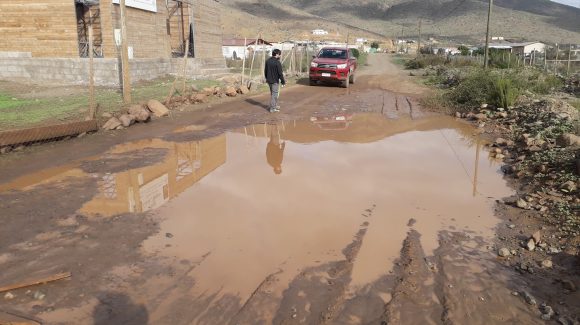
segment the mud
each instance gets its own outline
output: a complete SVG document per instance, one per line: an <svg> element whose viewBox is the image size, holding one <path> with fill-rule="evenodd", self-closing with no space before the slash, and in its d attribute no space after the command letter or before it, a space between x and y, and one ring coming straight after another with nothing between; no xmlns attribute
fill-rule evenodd
<svg viewBox="0 0 580 325"><path fill-rule="evenodd" d="M13 310L39 318L50 324L484 324L497 323L532 324L541 322L537 311L511 292L527 285L495 261L497 253L492 243L501 220L495 216L495 201L514 193L499 174L499 165L488 159L482 141L468 124L422 111L415 96L424 89L409 86L406 93L390 93L391 78L404 78L388 68L379 76L368 74L352 90L298 86L285 91L282 103L283 114L267 114L259 104L266 98L224 104L157 123L108 136L80 139L7 157L1 161L0 207L2 212L0 267L0 284L14 283L33 275L71 270L73 279L26 290L14 290L15 299L0 298L0 310ZM47 295L43 300L33 298L37 289Z"/></svg>

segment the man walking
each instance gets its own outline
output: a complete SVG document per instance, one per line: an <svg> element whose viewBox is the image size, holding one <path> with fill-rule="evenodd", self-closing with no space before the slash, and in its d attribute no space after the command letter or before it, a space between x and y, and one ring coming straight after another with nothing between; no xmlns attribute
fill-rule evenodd
<svg viewBox="0 0 580 325"><path fill-rule="evenodd" d="M271 98L269 112L279 112L280 108L278 105L278 100L280 88L280 84L283 87L286 83L284 78L282 65L280 61L281 53L280 49L274 49L272 52L272 57L266 61L264 75L265 73L265 78L269 86L271 94Z"/></svg>

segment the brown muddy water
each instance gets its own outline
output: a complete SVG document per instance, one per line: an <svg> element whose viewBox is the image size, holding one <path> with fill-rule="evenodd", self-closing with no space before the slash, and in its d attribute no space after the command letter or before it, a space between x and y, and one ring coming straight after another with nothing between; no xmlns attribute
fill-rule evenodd
<svg viewBox="0 0 580 325"><path fill-rule="evenodd" d="M25 177L1 186L0 190L24 190L52 183L65 184L73 179L91 179L96 194L88 199L77 212L98 219L122 215L148 213L159 223L160 231L143 242L139 249L144 261L150 259L173 268L173 274L153 274L137 287L125 286L117 288L146 307L151 324L222 323L240 317L242 311L253 309L252 319L280 323L280 310L288 306L291 320L309 323L291 304L288 296L304 297L310 293L295 280L309 270L345 259L353 265L346 270L343 296L352 299L364 287L392 271L410 229L417 231L426 256L432 255L439 245L439 232L450 230L490 239L499 220L492 214L495 200L512 194L498 170L500 165L489 158L471 127L448 117L390 120L379 114L345 114L311 117L305 121L288 121L254 125L208 138L204 127L190 126L165 137L116 146L104 155ZM131 278L141 276L121 265L108 272L131 283ZM42 314L45 319L66 322L75 313L59 310ZM98 300L86 296L80 309L91 310ZM385 304L390 301L392 292L385 291L379 294ZM313 312L316 302L310 301L301 313ZM267 296L259 304L254 301L259 293ZM84 315L80 313L73 317L82 324Z"/></svg>

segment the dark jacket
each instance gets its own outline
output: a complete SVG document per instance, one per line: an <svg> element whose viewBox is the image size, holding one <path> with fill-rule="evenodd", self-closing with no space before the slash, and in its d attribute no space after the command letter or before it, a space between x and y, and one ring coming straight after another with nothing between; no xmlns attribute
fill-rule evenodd
<svg viewBox="0 0 580 325"><path fill-rule="evenodd" d="M264 72L266 80L268 84L273 84L281 82L282 85L285 85L286 83L284 78L282 65L279 59L277 59L274 57L270 57L266 62L265 66L265 70Z"/></svg>

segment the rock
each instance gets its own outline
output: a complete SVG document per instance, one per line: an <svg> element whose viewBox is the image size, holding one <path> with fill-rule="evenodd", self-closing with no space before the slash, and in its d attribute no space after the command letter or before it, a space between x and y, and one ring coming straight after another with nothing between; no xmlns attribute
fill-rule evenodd
<svg viewBox="0 0 580 325"><path fill-rule="evenodd" d="M229 97L234 97L238 95L236 88L235 88L231 86L227 86L225 90L225 94Z"/></svg>
<svg viewBox="0 0 580 325"><path fill-rule="evenodd" d="M45 295L44 293L40 291L36 291L33 296L34 298L34 299L38 300L42 300L46 297L46 293Z"/></svg>
<svg viewBox="0 0 580 325"><path fill-rule="evenodd" d="M524 199L520 198L519 198L516 203L516 205L517 207L522 209L526 209L528 208L528 204Z"/></svg>
<svg viewBox="0 0 580 325"><path fill-rule="evenodd" d="M561 283L562 283L562 287L566 290L568 290L572 292L576 292L577 288L574 282L570 280L562 280Z"/></svg>
<svg viewBox="0 0 580 325"><path fill-rule="evenodd" d="M192 92L196 92L196 93L200 91L198 87L196 85L192 85L191 88Z"/></svg>
<svg viewBox="0 0 580 325"><path fill-rule="evenodd" d="M455 112L455 117L457 118L461 118L462 116L460 112Z"/></svg>
<svg viewBox="0 0 580 325"><path fill-rule="evenodd" d="M114 130L118 128L120 126L122 126L122 124L120 120L115 117L111 117L102 127L103 129L108 130Z"/></svg>
<svg viewBox="0 0 580 325"><path fill-rule="evenodd" d="M173 238L173 234L169 233L166 233L166 237L169 238Z"/></svg>
<svg viewBox="0 0 580 325"><path fill-rule="evenodd" d="M560 190L563 192L569 193L573 192L577 190L577 185L575 182L571 181L568 181L560 185Z"/></svg>
<svg viewBox="0 0 580 325"><path fill-rule="evenodd" d="M498 117L503 118L507 118L508 116L509 115L505 112L501 112L497 114Z"/></svg>
<svg viewBox="0 0 580 325"><path fill-rule="evenodd" d="M539 230L537 231L533 234L532 233L531 239L533 239L535 244L538 245L541 241L541 233Z"/></svg>
<svg viewBox="0 0 580 325"><path fill-rule="evenodd" d="M147 102L147 106L150 111L157 117L161 117L169 115L169 111L165 105L158 101L153 99L152 99Z"/></svg>
<svg viewBox="0 0 580 325"><path fill-rule="evenodd" d="M540 310L542 313L542 314L541 318L544 320L549 320L553 317L555 313L552 307L548 306L549 305L542 304Z"/></svg>
<svg viewBox="0 0 580 325"><path fill-rule="evenodd" d="M114 116L110 113L106 112L102 114L102 117L106 118L110 118Z"/></svg>
<svg viewBox="0 0 580 325"><path fill-rule="evenodd" d="M542 269L543 268L552 268L553 264L551 260L545 260L541 262Z"/></svg>
<svg viewBox="0 0 580 325"><path fill-rule="evenodd" d="M504 155L500 153L499 153L495 155L495 158L499 160L501 160L505 158L505 155Z"/></svg>
<svg viewBox="0 0 580 325"><path fill-rule="evenodd" d="M135 121L135 117L132 115L128 114L124 114L119 117L119 120L124 127L128 127L132 125Z"/></svg>
<svg viewBox="0 0 580 325"><path fill-rule="evenodd" d="M222 89L220 87L216 86L214 87L213 88L213 94L216 95L221 93L222 91Z"/></svg>
<svg viewBox="0 0 580 325"><path fill-rule="evenodd" d="M578 323L568 316L561 316L563 317L559 317L557 321L558 321L558 324L563 325L577 325Z"/></svg>
<svg viewBox="0 0 580 325"><path fill-rule="evenodd" d="M248 87L244 85L242 85L237 88L237 92L243 95L248 94L250 91Z"/></svg>
<svg viewBox="0 0 580 325"><path fill-rule="evenodd" d="M534 251L536 246L535 243L533 239L529 239L526 245L526 248L530 251Z"/></svg>
<svg viewBox="0 0 580 325"><path fill-rule="evenodd" d="M509 230L510 229L514 229L516 226L513 224L509 224L511 225L508 225Z"/></svg>
<svg viewBox="0 0 580 325"><path fill-rule="evenodd" d="M495 144L499 146L505 146L507 144L507 140L502 138L498 138L495 140Z"/></svg>
<svg viewBox="0 0 580 325"><path fill-rule="evenodd" d="M206 101L207 99L207 95L204 93L199 93L192 96L191 95L191 100L194 102L198 103L202 103Z"/></svg>
<svg viewBox="0 0 580 325"><path fill-rule="evenodd" d="M480 113L479 114L475 114L474 117L475 119L479 121L483 121L487 119L487 115Z"/></svg>
<svg viewBox="0 0 580 325"><path fill-rule="evenodd" d="M4 295L4 299L9 300L14 299L15 297L15 295L10 292L8 292Z"/></svg>
<svg viewBox="0 0 580 325"><path fill-rule="evenodd" d="M6 146L1 148L0 149L0 154L5 154L10 152L12 148L10 146Z"/></svg>
<svg viewBox="0 0 580 325"><path fill-rule="evenodd" d="M207 95L209 96L214 94L214 88L212 87L205 87L207 88L203 88L202 92Z"/></svg>
<svg viewBox="0 0 580 325"><path fill-rule="evenodd" d="M480 109L484 109L488 108L489 105L486 103L482 104L481 103Z"/></svg>
<svg viewBox="0 0 580 325"><path fill-rule="evenodd" d="M151 114L149 110L143 105L133 105L128 108L128 113L134 117L135 121L140 122L146 122L150 120Z"/></svg>
<svg viewBox="0 0 580 325"><path fill-rule="evenodd" d="M567 133L566 134L562 134L557 140L557 144L563 147L580 147L580 136L574 135L576 134Z"/></svg>
<svg viewBox="0 0 580 325"><path fill-rule="evenodd" d="M507 257L511 255L511 253L509 249L505 248L501 248L498 253L499 256L503 257Z"/></svg>
<svg viewBox="0 0 580 325"><path fill-rule="evenodd" d="M530 305L536 305L537 303L534 297L529 294L528 292L524 291L523 290L522 295L527 303Z"/></svg>

